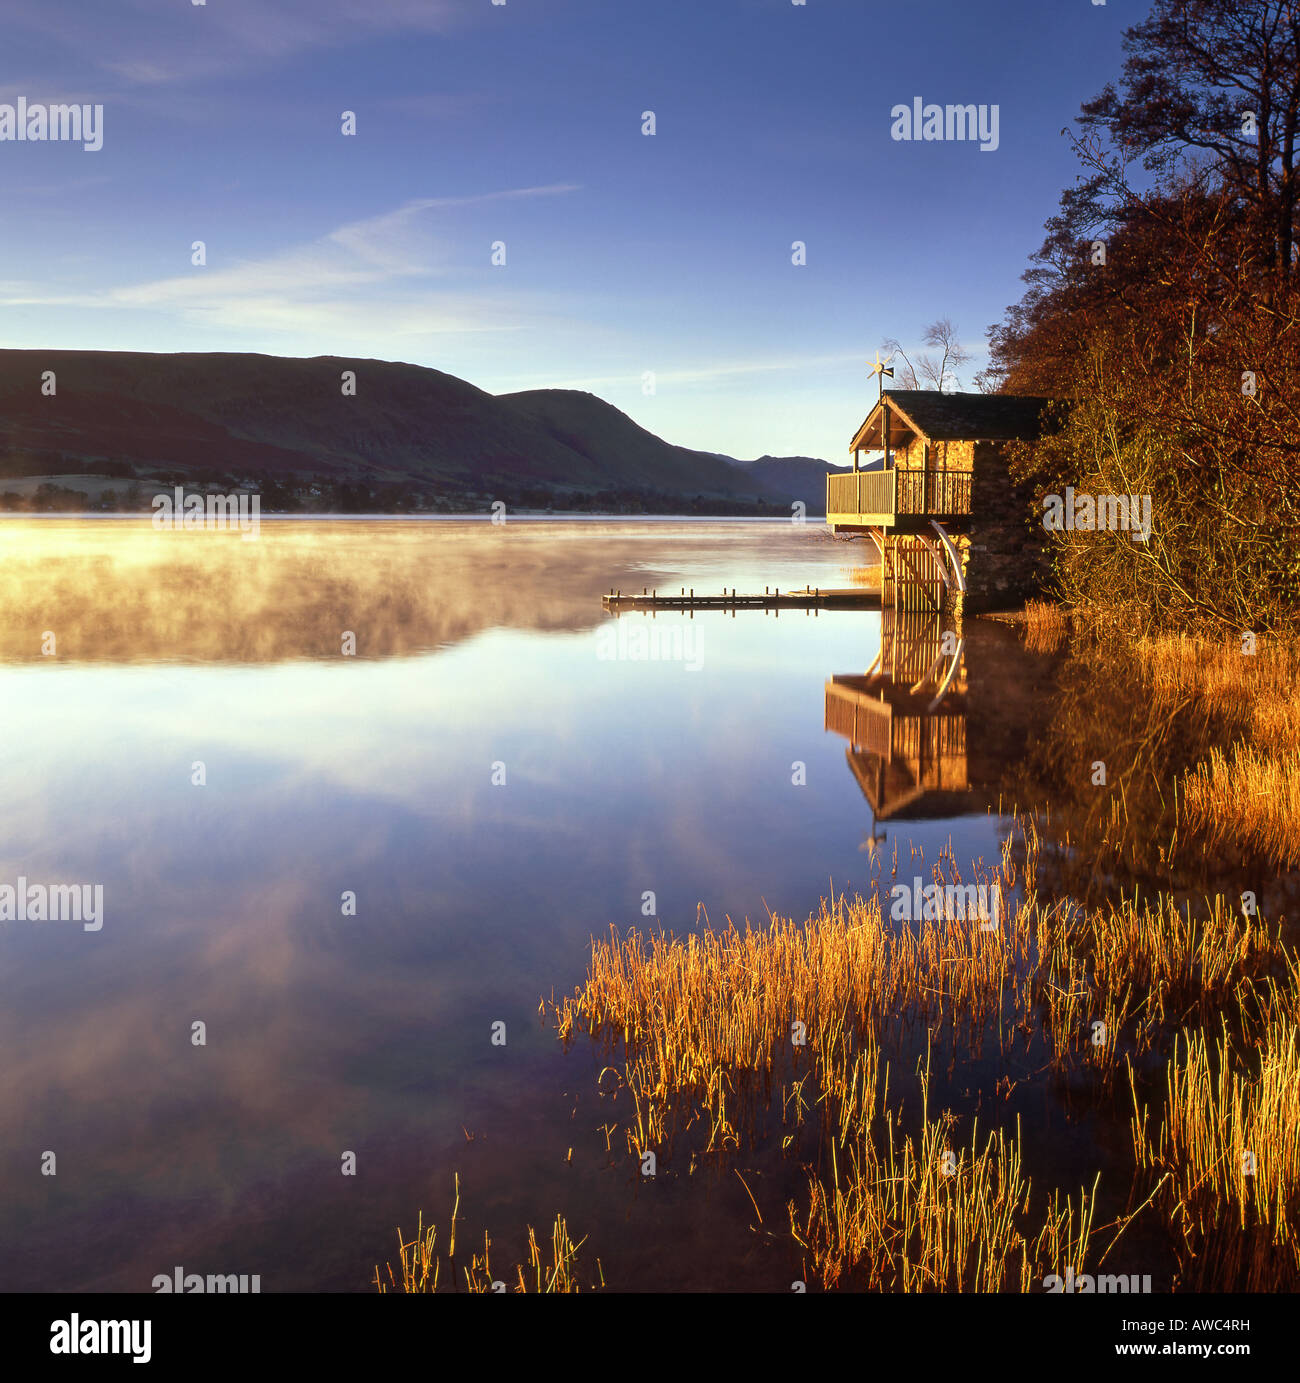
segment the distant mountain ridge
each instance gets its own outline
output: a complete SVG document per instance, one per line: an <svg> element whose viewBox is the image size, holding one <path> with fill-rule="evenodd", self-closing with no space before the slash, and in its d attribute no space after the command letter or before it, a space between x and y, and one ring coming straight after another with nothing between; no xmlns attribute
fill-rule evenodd
<svg viewBox="0 0 1300 1383"><path fill-rule="evenodd" d="M448 373L410 364L329 356L304 359L253 354L0 350L0 498L41 494L53 509L61 492L99 495L105 508L128 507L133 485L149 493L161 486L258 488L268 508L476 510L494 498L514 507L787 514L796 499L818 514L823 510L825 463L808 458L761 458L751 463L669 444L595 395L551 388L494 396ZM355 374L355 394L344 393L345 371Z"/></svg>
<svg viewBox="0 0 1300 1383"><path fill-rule="evenodd" d="M772 492L786 494L792 499L802 499L810 513L825 515L825 483L827 474L849 470L849 466L832 466L823 460L807 457L780 457L765 455L753 461L735 461L731 462Z"/></svg>

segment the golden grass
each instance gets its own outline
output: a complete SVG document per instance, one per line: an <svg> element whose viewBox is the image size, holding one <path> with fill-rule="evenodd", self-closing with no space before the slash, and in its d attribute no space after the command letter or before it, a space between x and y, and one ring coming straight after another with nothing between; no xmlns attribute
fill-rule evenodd
<svg viewBox="0 0 1300 1383"><path fill-rule="evenodd" d="M1126 1049L1147 1051L1161 1032L1173 1032L1192 1019L1206 1020L1226 1007L1259 1009L1251 1001L1264 983L1284 966L1287 954L1279 939L1279 929L1234 910L1234 903L1217 894L1196 908L1159 894L1149 901L1135 897L1086 909L1063 899L1047 904L1034 896L1040 843L1033 821L1022 822L1026 891L1032 899L1020 912L1019 929L1034 934L1024 986L1039 1006L1039 1019L1058 1067L1082 1058L1084 1065L1110 1079Z"/></svg>
<svg viewBox="0 0 1300 1383"><path fill-rule="evenodd" d="M848 1165L841 1177L838 1152L832 1144L831 1184L810 1174L808 1209L801 1214L792 1200L788 1207L793 1238L806 1250L812 1273L824 1289L836 1288L852 1275L874 1290L893 1292L1030 1290L1048 1274L1070 1265L1082 1272L1091 1231L1091 1201L1082 1194L1077 1228L1071 1203L1063 1211L1054 1197L1038 1236L1027 1239L1023 1226L1029 1210L1031 1184L1022 1175L1019 1141L995 1130L980 1148L977 1126L972 1128L969 1147L954 1147L951 1132L956 1120L947 1112L932 1121L928 1111L928 1074L921 1073L924 1111L919 1139L896 1135L894 1119L885 1118L886 1146L882 1153L862 1122L847 1150Z"/></svg>
<svg viewBox="0 0 1300 1383"><path fill-rule="evenodd" d="M1296 1024L1282 1017L1269 1025L1249 1063L1258 1069L1248 1071L1225 1033L1211 1050L1203 1032L1188 1032L1179 1038L1166 1072L1166 1103L1157 1135L1147 1139L1148 1112L1138 1110L1136 1092L1133 1126L1138 1165L1164 1167L1174 1171L1183 1209L1203 1228L1207 1218L1216 1223L1224 1206L1235 1212L1243 1228L1252 1214L1271 1227L1278 1243L1293 1239L1291 1221L1300 1205L1300 1049Z"/></svg>
<svg viewBox="0 0 1300 1383"><path fill-rule="evenodd" d="M551 1232L548 1255L539 1244L533 1227L528 1226L527 1263L517 1265L507 1279L496 1279L490 1263L491 1239L485 1232L482 1252L471 1255L470 1262L462 1267L466 1291L473 1293L513 1290L519 1292L556 1293L576 1293L582 1290L576 1271L577 1254L585 1240L573 1243L563 1216L557 1214ZM459 1178L457 1174L455 1200L450 1219L446 1255L439 1256L437 1225L424 1226L421 1213L415 1237L409 1241L398 1231L399 1261L396 1273L391 1263L375 1270L375 1284L380 1293L394 1291L409 1294L434 1293L438 1291L445 1256L448 1277L454 1277L457 1213L459 1206ZM597 1259L599 1286L604 1286L603 1272ZM454 1290L451 1285L440 1290Z"/></svg>
<svg viewBox="0 0 1300 1383"><path fill-rule="evenodd" d="M1109 1004L1115 1013L1132 1013L1139 1021L1139 1044L1144 1047L1158 1026L1178 1026L1195 1014L1204 1020L1224 1006L1243 1003L1255 982L1263 980L1282 965L1286 953L1276 933L1259 920L1236 912L1222 895L1210 899L1205 916L1162 895L1146 906L1134 899L1089 910L1059 907L1040 912L1039 944L1050 981L1083 990L1094 1004Z"/></svg>
<svg viewBox="0 0 1300 1383"><path fill-rule="evenodd" d="M1276 751L1236 745L1227 753L1217 749L1185 777L1182 787L1183 821L1213 850L1233 850L1245 845L1252 854L1291 868L1300 863L1300 750Z"/></svg>
<svg viewBox="0 0 1300 1383"><path fill-rule="evenodd" d="M1065 640L1070 632L1071 626L1068 614L1061 606L1052 602L1037 600L1026 601L1023 618L1025 635L1025 646L1032 652L1054 653Z"/></svg>
<svg viewBox="0 0 1300 1383"><path fill-rule="evenodd" d="M1300 1079L1293 1031L1300 1016L1300 962L1270 927L1219 896L1196 908L1161 895L1089 909L1036 897L1040 843L1033 823L1022 822L1018 843L984 879L1009 895L1019 882L1026 900L988 932L974 920L892 921L871 899L831 899L801 926L785 918L675 938L636 930L593 943L587 982L553 1009L561 1038L592 1035L608 1049L613 1072L630 1098L628 1150L670 1152L674 1135L700 1121L710 1154L725 1155L759 1136L755 1110L772 1107L787 1128L819 1117L818 1162L807 1169L807 1197L788 1205L791 1233L803 1249L809 1280L892 1291L1030 1290L1051 1272L1084 1272L1092 1228L1092 1197L1062 1203L1057 1191L1033 1211L1017 1132L971 1130L958 1144L951 1112L930 1113L928 1063L921 1077L921 1122L905 1135L879 1050L886 1038L961 1026L973 1045L996 1030L1000 1046L1042 1035L1052 1068L1088 1070L1108 1082L1126 1058L1151 1051L1188 1028L1169 1065L1168 1125L1148 1151L1145 1112L1134 1134L1138 1168L1164 1171L1147 1201L1167 1210L1189 1272L1211 1287L1216 1272L1265 1275L1266 1256L1239 1236L1206 1248L1204 1225L1219 1224L1223 1205L1244 1205L1225 1170L1234 1151L1255 1151L1262 1177L1251 1186L1252 1206L1268 1180L1267 1225L1286 1226L1296 1173ZM1260 1073L1216 1064L1220 1086L1206 1087L1209 1058L1197 1029L1226 1014L1238 1036L1269 1030ZM1277 1036L1290 1023L1289 1046Z"/></svg>
<svg viewBox="0 0 1300 1383"><path fill-rule="evenodd" d="M1000 931L984 931L978 921L931 919L901 925L885 921L877 897L849 899L827 900L805 925L774 917L765 926L708 930L680 939L634 930L593 945L587 983L555 1009L559 1036L567 1041L580 1032L623 1044L628 1056L623 1078L634 1104L633 1144L641 1149L669 1140L682 1106L710 1120L709 1152L737 1146L748 1099L779 1068L809 1066L819 1094L842 1128L860 1099L861 1059L877 1033L896 1023L940 1016L978 1021L995 1013L1028 959L1029 929L1003 917Z"/></svg>
<svg viewBox="0 0 1300 1383"><path fill-rule="evenodd" d="M991 1025L1009 1004L1024 1013L1035 1003L1038 942L1048 938L1063 957L1067 932L1046 926L1041 910L1025 907L987 931L976 918L890 922L876 899L829 900L802 926L785 919L674 938L634 931L593 944L587 983L555 1008L558 1031L566 1041L583 1032L624 1048L623 1082L632 1099L628 1146L634 1151L669 1144L676 1129L707 1119L709 1152L724 1153L745 1144L749 1105L769 1098L776 1075L782 1076L782 1120L800 1125L811 1108L820 1112L830 1172L809 1174L807 1206L788 1205L792 1233L808 1254L808 1273L829 1288L849 1278L886 1291L1028 1289L1046 1273L1069 1264L1082 1273L1091 1213L1085 1196L1078 1211L1051 1201L1036 1232L1027 1227L1030 1185L1021 1175L1019 1141L995 1130L981 1145L976 1128L962 1149L952 1144L953 1115L929 1116L928 1069L922 1073L922 1118L916 1138L896 1132L897 1115L886 1116L888 1068L881 1084L879 1038L917 1022ZM1010 888L1014 875L1009 844L1000 869L988 876L990 886Z"/></svg>
<svg viewBox="0 0 1300 1383"><path fill-rule="evenodd" d="M1270 747L1279 754L1300 755L1300 682L1291 686L1289 695L1268 694L1255 699L1251 709L1251 738L1257 746Z"/></svg>
<svg viewBox="0 0 1300 1383"><path fill-rule="evenodd" d="M1300 1208L1300 1032L1291 1014L1281 1011L1255 1039L1257 1047L1242 1052L1224 1030L1212 1049L1202 1031L1183 1033L1167 1066L1164 1103L1157 1129L1148 1132L1152 1119L1132 1080L1134 1152L1138 1165L1171 1173L1160 1204L1181 1233L1190 1283L1198 1288L1235 1286L1249 1290L1294 1290L1300 1283L1300 1240L1294 1228ZM1283 1007L1295 1008L1294 987Z"/></svg>
<svg viewBox="0 0 1300 1383"><path fill-rule="evenodd" d="M1171 840L1158 851L1161 861L1178 848L1208 850L1235 860L1245 853L1287 869L1300 863L1300 645L1269 638L1212 640L1182 636L1147 637L1130 644L1095 631L1101 663L1088 669L1089 685L1111 675L1127 689L1125 695L1141 697L1149 723L1138 731L1139 779L1159 770L1157 749L1167 758L1176 745L1183 758L1174 786ZM1111 796L1105 836L1111 843L1129 838L1133 827L1121 780L1119 797ZM1167 795L1146 803L1146 813L1163 813ZM1149 838L1143 848L1156 848Z"/></svg>
<svg viewBox="0 0 1300 1383"><path fill-rule="evenodd" d="M1207 759L1187 773L1182 784L1182 822L1211 848L1237 851L1243 843L1251 852L1289 868L1300 862L1300 647L1271 640L1257 640L1254 653L1245 653L1240 639L1214 643L1182 637L1141 640L1136 649L1158 702L1167 705L1192 701L1220 719L1233 742L1211 749Z"/></svg>
<svg viewBox="0 0 1300 1383"><path fill-rule="evenodd" d="M1254 653L1246 653L1240 637L1218 642L1178 635L1139 639L1132 649L1159 701L1169 703L1193 695L1265 741L1282 729L1289 747L1300 747L1300 727L1293 718L1300 707L1300 649L1291 644L1263 638L1256 641Z"/></svg>

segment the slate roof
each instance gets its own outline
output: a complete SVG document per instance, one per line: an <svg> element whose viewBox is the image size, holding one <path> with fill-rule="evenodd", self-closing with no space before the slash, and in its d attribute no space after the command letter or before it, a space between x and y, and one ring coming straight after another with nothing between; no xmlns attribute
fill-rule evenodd
<svg viewBox="0 0 1300 1383"><path fill-rule="evenodd" d="M1039 435L1040 416L1050 400L1044 397L975 393L947 393L931 390L905 390L887 389L885 395L931 441L1032 439Z"/></svg>
<svg viewBox="0 0 1300 1383"><path fill-rule="evenodd" d="M1032 440L1039 436L1044 425L1043 412L1051 400L1035 396L971 393L942 393L936 390L885 390L890 407L890 446L901 445L906 437L918 431L927 442ZM881 449L881 405L878 401L850 442L850 451Z"/></svg>

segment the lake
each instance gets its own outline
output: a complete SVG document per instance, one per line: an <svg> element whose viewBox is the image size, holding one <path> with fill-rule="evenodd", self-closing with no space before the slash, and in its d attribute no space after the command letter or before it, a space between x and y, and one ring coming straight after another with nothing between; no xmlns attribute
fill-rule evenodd
<svg viewBox="0 0 1300 1383"><path fill-rule="evenodd" d="M150 1291L153 1277L174 1272L259 1274L262 1290L364 1291L418 1215L445 1224L459 1173L464 1243L488 1230L508 1266L529 1223L544 1231L559 1211L614 1289L786 1290L799 1265L779 1217L754 1234L750 1201L729 1168L666 1167L651 1185L606 1150L596 1088L600 1053L560 1047L538 1004L581 983L593 934L657 924L676 932L776 913L802 919L829 893L869 891L895 858L904 878L950 849L960 869L998 858L1009 824L997 809L1000 778L1032 740L1052 659L1027 653L1009 628L968 621L964 651L970 710L959 774L925 797L870 779L835 728L827 683L864 674L882 651L882 613L865 610L607 617L599 599L607 590L848 587L864 548L788 522L604 520L263 520L260 536L152 531L146 519L0 522L5 617L0 635L0 879L103 885L103 923L0 921L3 964L0 1288ZM1126 1111L1071 1119L1068 1093L1049 1091L1010 1109L1067 1189L1125 1152ZM743 1163L761 1204L780 1206L799 1179L767 1153ZM977 1110L987 1072L976 1059L941 1079L953 1105Z"/></svg>

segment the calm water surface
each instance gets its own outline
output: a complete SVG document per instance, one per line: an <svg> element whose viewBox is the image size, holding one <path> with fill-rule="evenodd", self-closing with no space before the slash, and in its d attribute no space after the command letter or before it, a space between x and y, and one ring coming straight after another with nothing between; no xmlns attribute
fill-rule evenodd
<svg viewBox="0 0 1300 1383"><path fill-rule="evenodd" d="M610 658L599 595L608 589L846 586L863 549L787 523L266 521L256 543L226 535L154 533L145 522L0 523L0 714L0 881L102 882L106 917L98 934L69 923L0 922L2 1082L0 1288L146 1290L159 1272L260 1273L263 1290L361 1290L419 1211L444 1224L459 1171L465 1243L488 1227L508 1268L526 1223L545 1228L559 1210L614 1287L787 1289L796 1263L787 1240L748 1232L752 1211L736 1177L670 1168L650 1186L605 1152L593 1087L598 1054L563 1050L538 1019L539 997L571 990L583 978L591 935L645 923L643 899L670 930L775 912L804 918L826 893L870 889L873 857L952 848L960 865L997 856L1006 826L977 802L956 815L876 823L838 735L825 729L827 680L866 671L880 649L881 614L866 611L658 617L655 629L689 633L680 662ZM985 628L967 654L994 686L1015 640ZM983 744L1024 742L1025 726L1014 704L1004 723L985 726ZM57 1154L57 1176L40 1175L45 1151ZM356 1153L357 1176L340 1174L344 1153Z"/></svg>

